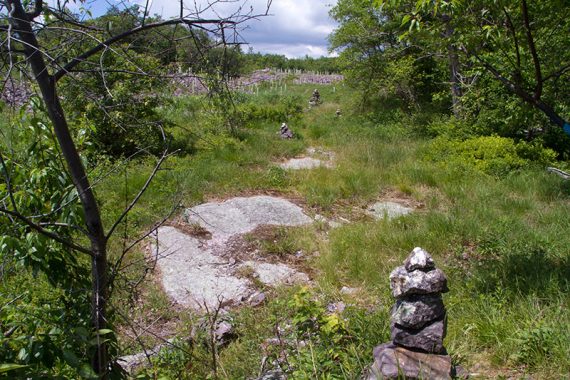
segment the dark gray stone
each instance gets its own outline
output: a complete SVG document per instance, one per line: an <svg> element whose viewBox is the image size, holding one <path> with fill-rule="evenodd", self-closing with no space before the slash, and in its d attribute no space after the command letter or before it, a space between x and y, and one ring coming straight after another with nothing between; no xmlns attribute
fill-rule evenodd
<svg viewBox="0 0 570 380"><path fill-rule="evenodd" d="M214 332L215 339L218 346L222 347L226 346L238 337L238 336L234 328L229 321L221 321L216 324Z"/></svg>
<svg viewBox="0 0 570 380"><path fill-rule="evenodd" d="M397 301L392 312L392 320L397 324L406 328L418 329L435 320L442 318L445 313L445 309L441 295L432 295L412 296Z"/></svg>
<svg viewBox="0 0 570 380"><path fill-rule="evenodd" d="M390 275L390 288L391 286L393 296L398 299L408 296L413 295L440 293L448 292L446 275L439 269L436 269L426 272L419 270L415 270L409 273L405 268L405 266L399 266Z"/></svg>
<svg viewBox="0 0 570 380"><path fill-rule="evenodd" d="M260 305L264 303L266 299L266 296L264 292L255 292L249 299L249 304L253 307L259 306Z"/></svg>
<svg viewBox="0 0 570 380"><path fill-rule="evenodd" d="M444 353L445 351L443 343L446 333L446 324L444 319L441 319L421 328L423 329L409 329L396 324L392 320L391 333L391 337L394 344L412 349L418 349L430 353Z"/></svg>
<svg viewBox="0 0 570 380"><path fill-rule="evenodd" d="M416 270L429 271L435 268L435 264L430 254L426 251L420 247L416 247L407 258L404 263L405 268L409 272Z"/></svg>
<svg viewBox="0 0 570 380"><path fill-rule="evenodd" d="M451 358L447 355L438 355L412 351L402 347L398 347L390 343L386 343L376 347L374 350L374 362L364 377L365 380L396 379L402 379L443 380L451 379Z"/></svg>
<svg viewBox="0 0 570 380"><path fill-rule="evenodd" d="M321 98L318 89L315 89L312 94L311 98L309 100L309 104L312 106L319 105L321 102Z"/></svg>
<svg viewBox="0 0 570 380"><path fill-rule="evenodd" d="M273 370L264 373L259 377L255 380L286 380L286 376L285 375L281 370Z"/></svg>

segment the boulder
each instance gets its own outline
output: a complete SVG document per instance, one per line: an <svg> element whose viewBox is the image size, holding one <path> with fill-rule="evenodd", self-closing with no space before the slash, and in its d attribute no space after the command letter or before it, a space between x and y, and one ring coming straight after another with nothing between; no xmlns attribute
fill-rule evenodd
<svg viewBox="0 0 570 380"><path fill-rule="evenodd" d="M392 379L403 379L444 380L451 379L451 373L452 369L450 356L446 355L440 355L428 354L409 350L405 348L396 346L390 343L386 343L378 346L374 350L374 362L363 379L369 380Z"/></svg>

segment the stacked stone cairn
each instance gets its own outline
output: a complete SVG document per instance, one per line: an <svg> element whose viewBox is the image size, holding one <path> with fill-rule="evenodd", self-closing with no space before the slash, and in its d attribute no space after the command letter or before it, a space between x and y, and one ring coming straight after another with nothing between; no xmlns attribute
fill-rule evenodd
<svg viewBox="0 0 570 380"><path fill-rule="evenodd" d="M315 89L312 94L310 99L309 100L309 105L312 106L316 106L320 104L321 104L321 97L319 92L318 89Z"/></svg>
<svg viewBox="0 0 570 380"><path fill-rule="evenodd" d="M391 342L377 346L374 350L374 363L370 368L365 378L369 380L384 379L451 379L452 368L451 359L442 344L446 333L446 313L441 294L448 291L446 277L442 271L436 268L430 253L417 246L411 253L405 261L403 266L397 267L390 275L390 286L396 302L392 310L391 327Z"/></svg>
<svg viewBox="0 0 570 380"><path fill-rule="evenodd" d="M282 123L279 134L282 139L292 139L293 137L293 133L290 129L286 123Z"/></svg>

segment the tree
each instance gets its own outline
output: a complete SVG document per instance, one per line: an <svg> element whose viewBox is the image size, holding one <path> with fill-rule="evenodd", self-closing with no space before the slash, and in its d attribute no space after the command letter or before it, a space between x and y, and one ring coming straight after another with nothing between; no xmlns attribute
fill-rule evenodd
<svg viewBox="0 0 570 380"><path fill-rule="evenodd" d="M406 15L402 17L402 23L409 27L410 33L402 37L416 40L415 31L420 31L420 35L445 36L451 49L449 53L450 58L462 53L464 61L471 65L471 69L487 73L504 86L507 91L546 116L554 126L570 131L570 126L561 113L568 112L568 91L561 84L567 79L570 72L569 33L570 27L568 2L561 0L554 0L529 2L525 0L491 0L472 2L456 0L421 0L412 4L404 0L377 0L376 4L382 11L406 5ZM437 51L437 44L425 48Z"/></svg>
<svg viewBox="0 0 570 380"><path fill-rule="evenodd" d="M11 222L22 226L27 232L32 231L59 243L70 253L87 257L91 264L91 326L94 332L96 344L91 364L94 371L102 378L109 377L109 362L107 342L105 335L108 327L107 310L109 292L108 241L143 194L164 161L170 153L164 150L148 180L110 228L104 228L98 201L75 140L58 90L65 78L80 81L85 75L96 72L103 76L124 68L104 66L106 54L113 54L129 60L129 46L119 46L122 42L152 31L168 31L175 26L202 30L213 36L220 46L230 45L237 42L237 27L256 15L237 12L227 18L207 18L199 11L186 9L184 1L180 0L180 13L177 17L166 20L149 20L145 13L140 17L132 19L133 24L122 30L102 29L72 14L65 7L66 1L52 8L42 1L1 0L0 5L3 69L6 81L10 80L13 72L17 70L30 77L36 84L49 119L49 128L57 142L58 158L62 158L80 204L82 217L76 220L80 225L52 225L43 223L40 217L23 213L14 196L11 165L2 153L2 171L4 175L4 197L0 207L0 213L8 217ZM134 69L132 75L150 75L142 70ZM65 234L59 233L62 227L68 229ZM39 191L43 189L29 189Z"/></svg>
<svg viewBox="0 0 570 380"><path fill-rule="evenodd" d="M420 44L399 38L407 30L402 27L401 20L405 13L405 4L379 8L374 2L363 0L339 0L329 13L340 25L329 37L331 49L339 52L339 64L344 68L344 72L349 83L364 90L365 98L381 95L385 100L393 95L411 105L416 105L419 100L431 100L432 93L437 92L439 86L437 82L439 75L435 61L436 55L425 52Z"/></svg>

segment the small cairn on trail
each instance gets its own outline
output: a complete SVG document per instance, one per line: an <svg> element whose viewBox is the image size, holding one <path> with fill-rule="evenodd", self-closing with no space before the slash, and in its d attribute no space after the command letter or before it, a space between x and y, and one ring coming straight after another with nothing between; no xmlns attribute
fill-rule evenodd
<svg viewBox="0 0 570 380"><path fill-rule="evenodd" d="M312 94L310 99L309 100L309 105L312 106L316 106L322 103L321 98L319 91L317 90L319 89L315 89Z"/></svg>
<svg viewBox="0 0 570 380"><path fill-rule="evenodd" d="M442 343L446 333L446 313L441 294L448 291L446 275L440 270L436 268L430 253L417 246L411 253L405 261L403 266L397 267L390 275L390 286L396 302L392 310L391 327L391 336L392 342L382 344L374 349L374 361L364 378L368 380L391 379L451 379L452 369L451 360Z"/></svg>
<svg viewBox="0 0 570 380"><path fill-rule="evenodd" d="M283 139L292 139L293 137L293 132L291 131L286 123L282 123L281 127L280 128L280 137Z"/></svg>

